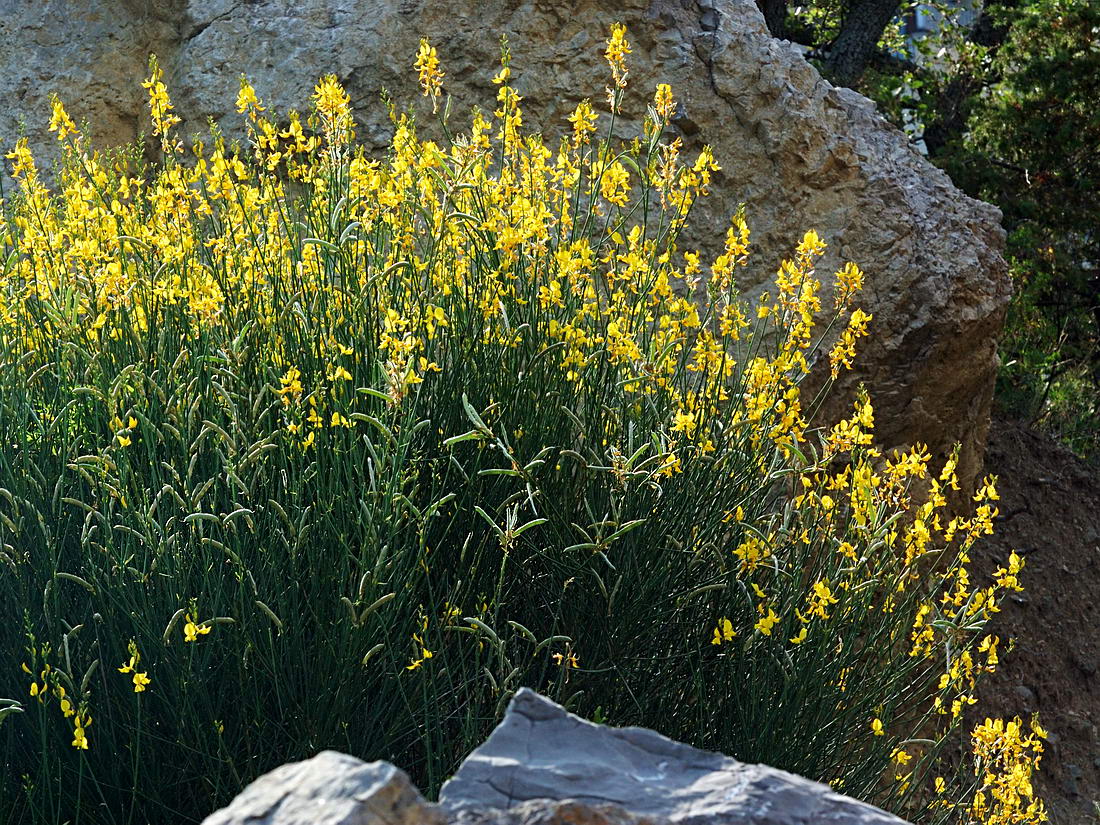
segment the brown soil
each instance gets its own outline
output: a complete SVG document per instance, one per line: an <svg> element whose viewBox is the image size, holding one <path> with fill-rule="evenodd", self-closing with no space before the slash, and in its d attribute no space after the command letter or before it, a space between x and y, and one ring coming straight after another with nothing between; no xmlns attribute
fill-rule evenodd
<svg viewBox="0 0 1100 825"><path fill-rule="evenodd" d="M1049 438L1019 423L994 421L986 459L986 471L999 476L1000 512L994 537L985 540L975 554L974 565L986 574L1015 550L1027 559L1022 579L1026 591L1005 601L1002 612L995 617L989 632L1016 640L1015 649L1002 658L1001 667L982 686L978 708L988 715L1024 717L1037 710L1042 724L1050 733L1037 784L1056 825L1100 822L1100 645L1100 472Z"/></svg>

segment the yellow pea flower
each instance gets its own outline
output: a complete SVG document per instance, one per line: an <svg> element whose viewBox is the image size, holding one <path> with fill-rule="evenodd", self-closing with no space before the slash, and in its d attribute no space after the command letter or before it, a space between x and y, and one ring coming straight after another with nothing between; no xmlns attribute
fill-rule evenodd
<svg viewBox="0 0 1100 825"><path fill-rule="evenodd" d="M670 84L658 84L654 98L654 107L658 115L662 120L666 120L670 118L675 110L675 105L672 90Z"/></svg>
<svg viewBox="0 0 1100 825"><path fill-rule="evenodd" d="M551 658L560 666L564 666L566 668L573 668L575 669L579 667L579 662L575 654L570 652L567 656L559 652L554 654Z"/></svg>
<svg viewBox="0 0 1100 825"><path fill-rule="evenodd" d="M727 617L722 617L714 629L711 644L718 645L725 641L732 641L737 635L733 628L732 622Z"/></svg>
<svg viewBox="0 0 1100 825"><path fill-rule="evenodd" d="M194 622L188 613L185 617L185 624L183 629L185 642L192 642L196 641L199 635L205 635L210 633L212 628L207 624L199 625Z"/></svg>
<svg viewBox="0 0 1100 825"><path fill-rule="evenodd" d="M433 103L433 112L435 111L441 91L442 81L445 75L440 69L440 65L436 49L430 45L426 38L421 38L414 66L419 76L419 82L424 96L431 96Z"/></svg>
<svg viewBox="0 0 1100 825"><path fill-rule="evenodd" d="M423 647L421 658L415 660L406 667L407 670L416 670L427 660L433 657L434 654L429 650Z"/></svg>
<svg viewBox="0 0 1100 825"><path fill-rule="evenodd" d="M764 635L770 636L774 626L779 620L779 616L769 607L767 614L760 619L755 625L755 628Z"/></svg>

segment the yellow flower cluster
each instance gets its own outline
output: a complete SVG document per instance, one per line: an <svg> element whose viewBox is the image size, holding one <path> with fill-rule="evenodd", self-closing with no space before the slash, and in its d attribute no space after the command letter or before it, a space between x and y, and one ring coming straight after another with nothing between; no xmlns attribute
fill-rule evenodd
<svg viewBox="0 0 1100 825"><path fill-rule="evenodd" d="M437 111L438 101L441 93L444 74L440 69L438 56L435 48L430 45L426 39L421 39L419 49L414 66L419 75L419 81L424 95L432 97L433 112Z"/></svg>
<svg viewBox="0 0 1100 825"><path fill-rule="evenodd" d="M979 787L967 812L974 821L990 825L1035 825L1048 820L1044 804L1034 791L1032 778L1039 765L1046 733L1034 718L1027 727L1017 717L1009 721L987 719L972 732L972 744L976 762L975 774L979 779Z"/></svg>
<svg viewBox="0 0 1100 825"><path fill-rule="evenodd" d="M32 666L23 661L20 669L32 678L28 694L44 705L53 699L57 700L59 710L63 718L71 721L73 728L73 737L71 746L79 750L88 750L89 746L87 729L93 721L88 709L88 702L86 696L77 701L70 696L63 682L72 683L72 679L49 663L52 650L48 643L36 649L33 644L29 650L32 660ZM41 658L41 669L37 668Z"/></svg>
<svg viewBox="0 0 1100 825"><path fill-rule="evenodd" d="M872 316L853 304L865 277L855 264L844 264L833 278L833 316L843 320L834 341L823 344L821 261L826 243L811 229L777 270L774 289L751 311L738 293L737 276L748 260L751 232L742 210L730 217L721 251L709 262L676 244L677 235L720 168L708 147L685 159L681 139L663 137L676 105L670 86L657 86L642 138L613 150L610 127L623 102L630 49L623 26L614 25L605 53L613 77L605 112L582 100L570 116L571 132L554 146L523 129L522 99L511 84L511 53L503 40L495 110L473 113L467 130L444 147L420 137L413 119L391 112L394 137L387 157L375 158L355 146L349 95L333 75L319 80L310 115L271 116L248 80L242 78L235 108L245 119L249 145L241 149L215 134L185 159L171 132L179 123L155 59L144 87L166 161L146 178L123 158L89 152L60 101L54 100L50 125L68 151L55 194L44 185L24 139L8 155L19 188L0 231L6 265L0 277L0 340L32 370L47 367L55 352L130 347L135 353L170 318L199 341L210 335L265 354L263 393L272 399L270 439L320 458L383 426L376 411L399 412L456 369L455 353L472 341L486 353L486 364L532 339L565 388L581 397L593 387L615 386L636 409L658 409L662 420L652 436L656 469L646 481L658 490L696 460L710 462L743 449L768 484L789 485L790 505L771 524L745 524L744 507L731 500L716 552L747 599L743 613L721 606L693 628L723 661L730 642L767 648L777 662L812 656L837 662L825 681L842 694L861 678L833 631L853 615L889 615L908 599L921 601L882 644L943 665L933 711L952 724L973 701L976 679L998 664L999 640L976 630L1018 586L1022 560L1013 554L985 588L970 583L968 552L997 516L995 479L983 481L970 516L949 516L947 491L957 489L957 454L936 474L925 446L884 457L873 445L874 409L861 392L848 417L815 435L799 386L820 352L834 378L851 366L858 342L869 333ZM1031 797L1020 755L1038 753L1018 727L993 728L981 737L982 757L1001 766L983 780L982 817L999 824L998 811ZM121 386L102 419L103 455L118 463L135 460L156 437L135 391ZM88 707L73 704L46 664L29 689L41 701L54 695L74 727L74 748L87 749ZM423 39L413 62L423 91L437 107L444 77L435 48ZM430 674L438 646L422 613L405 670ZM593 391L620 487L631 474L611 441L621 415ZM138 694L152 684L133 641L122 672ZM181 625L185 644L196 643L219 619L199 622L193 602ZM823 561L819 570L786 570L782 550L794 546ZM896 721L876 708L871 735L883 737ZM552 656L564 672L578 668L572 647ZM945 587L929 596L925 576L935 563ZM459 610L447 606L438 630L454 629ZM892 755L898 777L913 756L898 748ZM487 424L469 435L482 444Z"/></svg>
<svg viewBox="0 0 1100 825"><path fill-rule="evenodd" d="M142 85L148 92L153 134L160 137L162 148L165 153L178 152L182 146L171 138L171 131L181 120L175 113L163 79L163 72L155 55L150 58L149 66L150 76ZM60 102L54 101L54 115L52 123L61 125L58 138L63 139L74 130L64 125L71 123Z"/></svg>
<svg viewBox="0 0 1100 825"><path fill-rule="evenodd" d="M151 681L146 672L141 672L137 671L137 667L140 661L141 657L134 640L131 640L128 645L129 658L128 662L118 668L119 672L125 674L132 674L132 679L133 689L136 694L145 691Z"/></svg>

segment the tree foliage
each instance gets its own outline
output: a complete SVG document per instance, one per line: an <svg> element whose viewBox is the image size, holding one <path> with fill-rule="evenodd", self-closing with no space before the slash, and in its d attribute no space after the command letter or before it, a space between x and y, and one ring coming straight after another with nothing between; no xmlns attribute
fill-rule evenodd
<svg viewBox="0 0 1100 825"><path fill-rule="evenodd" d="M834 82L852 86L874 98L884 115L908 131L963 190L1001 207L1008 236L1007 250L1017 290L1002 348L1004 359L1000 398L1010 412L1046 425L1081 453L1094 453L1100 445L1100 242L1095 226L1100 203L1097 186L1100 181L1100 118L1093 103L1100 98L1100 4L1095 0L992 0L976 10L949 3L894 4L893 19L869 27L866 7L853 0L814 0L808 5L787 8L782 28L774 27L775 7L768 18L772 32L807 45L809 55ZM920 36L904 37L904 19L920 10L934 25ZM852 48L867 57L862 63L852 58ZM851 44L857 32L862 39L858 48Z"/></svg>
<svg viewBox="0 0 1100 825"><path fill-rule="evenodd" d="M1044 418L1061 430L1073 446L1089 453L1096 449L1097 398L1100 393L1100 240L1095 221L1100 211L1100 157L1100 119L1094 103L1100 98L1100 5L1092 0L1036 0L1020 6L990 9L991 18L1005 33L1004 42L989 54L987 82L973 94L965 130L948 139L938 159L965 190L1001 206L1009 235L1008 250L1019 291L1006 341L1009 363L1003 381L1006 399L1031 418Z"/></svg>

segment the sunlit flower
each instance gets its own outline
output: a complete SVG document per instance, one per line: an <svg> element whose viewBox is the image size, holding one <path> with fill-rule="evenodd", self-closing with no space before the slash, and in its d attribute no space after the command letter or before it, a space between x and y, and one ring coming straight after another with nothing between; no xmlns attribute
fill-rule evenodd
<svg viewBox="0 0 1100 825"><path fill-rule="evenodd" d="M778 615L769 607L766 614L761 617L755 625L755 628L764 635L770 636L774 626L779 620Z"/></svg>
<svg viewBox="0 0 1100 825"><path fill-rule="evenodd" d="M432 98L433 112L437 111L438 99L441 95L442 81L445 75L440 69L436 49L430 45L427 39L421 38L414 66L419 75L419 82L424 95Z"/></svg>
<svg viewBox="0 0 1100 825"><path fill-rule="evenodd" d="M732 622L727 617L722 617L714 629L711 644L715 645L719 645L725 642L732 641L737 635L733 628Z"/></svg>
<svg viewBox="0 0 1100 825"><path fill-rule="evenodd" d="M212 628L208 623L196 624L192 619L190 614L186 614L183 630L185 642L195 642L200 635L206 635L210 633Z"/></svg>

